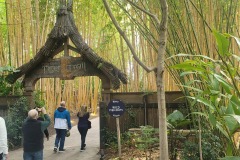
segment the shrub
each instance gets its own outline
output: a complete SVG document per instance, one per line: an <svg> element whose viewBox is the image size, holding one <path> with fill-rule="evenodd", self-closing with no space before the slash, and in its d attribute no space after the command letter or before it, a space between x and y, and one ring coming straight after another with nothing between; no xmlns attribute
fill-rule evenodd
<svg viewBox="0 0 240 160"><path fill-rule="evenodd" d="M21 81L17 80L14 84L10 84L6 82L5 78L7 73L17 72L13 67L7 66L2 66L4 67L0 67L0 96L11 95L22 95L23 89Z"/></svg>
<svg viewBox="0 0 240 160"><path fill-rule="evenodd" d="M22 124L26 117L27 117L27 113L29 108L27 104L27 98L23 97L21 97L13 106L9 108L8 115L6 118L6 125L8 134L8 138L9 148L11 149L21 146L22 142Z"/></svg>
<svg viewBox="0 0 240 160"><path fill-rule="evenodd" d="M220 138L210 132L203 132L202 135L202 149L203 159L210 160L214 160L218 159L220 154L222 150L222 147L220 142ZM186 141L184 144L183 148L182 157L183 160L188 160L199 159L200 157L199 150L199 146L198 141L194 142L195 141Z"/></svg>

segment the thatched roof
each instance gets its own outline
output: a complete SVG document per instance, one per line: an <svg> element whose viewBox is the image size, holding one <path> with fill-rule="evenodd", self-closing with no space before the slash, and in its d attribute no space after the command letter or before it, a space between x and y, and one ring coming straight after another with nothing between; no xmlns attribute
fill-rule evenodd
<svg viewBox="0 0 240 160"><path fill-rule="evenodd" d="M102 71L104 75L108 77L112 84L112 89L118 89L120 86L120 81L125 84L127 83L127 79L126 75L120 70L112 64L108 62L96 54L84 41L79 33L74 21L72 10L72 2L73 1L69 0L67 5L65 4L60 4L60 7L58 11L56 23L54 27L50 33L47 40L44 45L35 56L35 57L28 62L18 68L19 72L16 72L8 75L6 79L9 83L14 83L17 79L33 70L35 68L45 60L54 57L59 51L63 46L69 37L75 46L78 53L83 57L90 61L93 65Z"/></svg>

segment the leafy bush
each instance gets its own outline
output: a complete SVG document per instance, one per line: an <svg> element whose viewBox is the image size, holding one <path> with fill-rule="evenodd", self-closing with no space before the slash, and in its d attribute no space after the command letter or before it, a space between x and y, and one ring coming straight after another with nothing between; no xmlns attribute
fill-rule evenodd
<svg viewBox="0 0 240 160"><path fill-rule="evenodd" d="M238 47L240 47L240 40L236 37L225 33L223 34L213 30L213 34L216 39L217 49L216 56L212 57L194 53L186 54L180 54L170 57L172 58L176 57L183 58L182 62L171 67L177 70L179 74L178 78L182 80L180 86L185 93L189 103L192 117L194 126L200 126L206 130L210 130L214 129L219 131L218 135L223 140L228 139L222 149L227 156L239 156L240 154L233 141L232 137L236 130L240 128L240 114L239 110L240 102L240 96L239 87L240 83L239 78L240 72L239 67L235 67L240 63L240 57L238 53L234 54L235 50L229 49L232 47L231 38L237 42ZM198 123L198 118L202 118Z"/></svg>
<svg viewBox="0 0 240 160"><path fill-rule="evenodd" d="M10 149L21 146L22 140L22 124L25 119L27 116L28 108L29 110L27 103L27 98L23 97L21 97L13 106L9 108L8 115L6 118L6 124L8 135L8 139L9 147Z"/></svg>
<svg viewBox="0 0 240 160"><path fill-rule="evenodd" d="M40 90L36 90L34 93L34 100L36 107L41 107L45 106L45 101L41 98L42 96L42 92Z"/></svg>
<svg viewBox="0 0 240 160"><path fill-rule="evenodd" d="M184 116L180 111L176 110L174 110L173 113L172 113L167 116L168 126L171 128L180 128L188 125L192 122L190 120L185 117Z"/></svg>
<svg viewBox="0 0 240 160"><path fill-rule="evenodd" d="M207 132L202 134L202 151L203 159L210 160L214 160L218 159L220 154L222 151L222 146L220 142L220 138L210 132ZM198 141L186 141L183 146L182 159L185 160L189 160L198 159L200 158L199 147Z"/></svg>
<svg viewBox="0 0 240 160"><path fill-rule="evenodd" d="M109 147L117 149L117 142L118 144L117 137L117 133L115 132L109 131L107 128L103 129L104 135L103 133L106 147Z"/></svg>
<svg viewBox="0 0 240 160"><path fill-rule="evenodd" d="M153 145L159 141L158 136L156 136L157 132L157 130L151 126L147 125L148 126L140 126L141 130L141 133L138 138L137 136L136 143L137 141L136 146L136 147L140 149L147 150L151 148L152 146Z"/></svg>

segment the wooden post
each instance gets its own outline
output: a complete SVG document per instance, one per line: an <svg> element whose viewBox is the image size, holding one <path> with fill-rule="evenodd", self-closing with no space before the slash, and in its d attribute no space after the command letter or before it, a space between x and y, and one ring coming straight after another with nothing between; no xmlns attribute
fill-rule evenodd
<svg viewBox="0 0 240 160"><path fill-rule="evenodd" d="M27 98L29 107L31 108L29 109L32 109L36 107L35 105L34 96L34 91L25 91L23 94L23 96Z"/></svg>
<svg viewBox="0 0 240 160"><path fill-rule="evenodd" d="M64 56L69 56L69 51L68 47L69 43L69 39L68 37L64 44Z"/></svg>
<svg viewBox="0 0 240 160"><path fill-rule="evenodd" d="M28 100L28 104L31 109L35 107L34 94L35 89L35 85L37 81L40 78L30 78L27 76L26 75L23 81L24 89L23 97L24 95Z"/></svg>
<svg viewBox="0 0 240 160"><path fill-rule="evenodd" d="M105 143L104 134L105 122L106 124L104 112L106 111L104 111L106 108L106 104L104 102L100 102L99 107L100 125L99 123L100 127L100 154L102 158L104 155Z"/></svg>
<svg viewBox="0 0 240 160"><path fill-rule="evenodd" d="M116 119L117 132L118 144L118 151L119 157L121 160L121 141L120 134L120 130L119 117L117 118Z"/></svg>

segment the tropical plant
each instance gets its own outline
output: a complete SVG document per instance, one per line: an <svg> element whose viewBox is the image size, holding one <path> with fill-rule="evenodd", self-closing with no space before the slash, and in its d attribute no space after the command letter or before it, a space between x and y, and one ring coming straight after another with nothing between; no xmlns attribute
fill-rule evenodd
<svg viewBox="0 0 240 160"><path fill-rule="evenodd" d="M156 144L159 140L157 134L158 133L156 129L151 126L147 125L148 126L140 126L141 132L139 136L137 137L136 138L136 147L141 150L144 150L146 157L146 159L150 158L151 159L151 149L153 148L154 144ZM147 152L149 152L150 153L149 157L147 156Z"/></svg>
<svg viewBox="0 0 240 160"><path fill-rule="evenodd" d="M21 97L14 105L9 108L8 114L6 118L6 124L8 135L8 140L9 148L11 148L18 147L22 145L22 124L24 120L27 116L27 114L29 107L27 102L27 98L23 97Z"/></svg>
<svg viewBox="0 0 240 160"><path fill-rule="evenodd" d="M185 118L184 116L180 111L176 110L175 109L172 113L167 116L167 119L169 128L180 129L178 128L183 127L189 125L191 122L189 118L188 120L186 116Z"/></svg>
<svg viewBox="0 0 240 160"><path fill-rule="evenodd" d="M182 135L183 128L186 128L186 126L188 127L191 122L191 120L186 117L188 116L184 116L180 111L176 110L175 109L172 113L167 116L167 119L169 131L169 142L170 158L171 160L175 160L177 158L178 152L181 148L182 143L186 140L186 137Z"/></svg>
<svg viewBox="0 0 240 160"><path fill-rule="evenodd" d="M189 58L180 63L172 66L172 68L181 71L180 77L183 79L189 79L189 82L181 86L186 89L189 93L187 97L192 107L192 115L199 115L206 118L204 122L198 123L204 125L205 129L216 129L220 131L221 135L218 137L225 136L221 141L226 143L224 146L224 150L228 156L235 155L240 155L236 148L232 139L233 134L240 126L240 108L239 110L240 103L239 96L240 98L239 85L240 85L239 76L240 72L236 66L240 61L240 57L237 55L229 52L230 43L230 39L232 36L240 47L240 39L228 34L222 34L216 31L212 31L216 39L218 49L217 54L220 59L214 59L207 56L202 55L198 55L180 54L171 57L186 57ZM194 108L197 112L193 112ZM197 76L200 79L196 79ZM198 118L194 119L197 120Z"/></svg>
<svg viewBox="0 0 240 160"><path fill-rule="evenodd" d="M42 98L42 92L40 90L36 90L34 93L34 99L35 105L36 107L40 107L40 108L45 106L45 102Z"/></svg>
<svg viewBox="0 0 240 160"><path fill-rule="evenodd" d="M222 148L220 140L220 138L212 133L213 132L204 132L202 138L202 145L203 159L210 160L215 160L219 158L221 156ZM181 159L185 160L189 160L198 159L200 158L198 141L196 136L196 139L194 140L188 140L184 142L183 149L181 153Z"/></svg>

